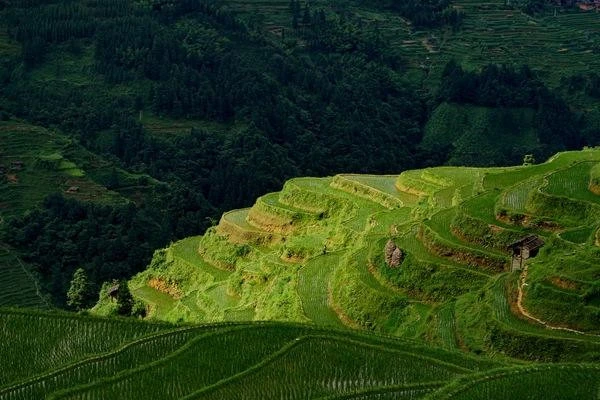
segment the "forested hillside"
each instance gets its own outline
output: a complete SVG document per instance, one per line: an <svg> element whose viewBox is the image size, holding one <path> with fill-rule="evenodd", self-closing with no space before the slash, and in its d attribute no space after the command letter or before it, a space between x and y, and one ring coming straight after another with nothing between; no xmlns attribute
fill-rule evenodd
<svg viewBox="0 0 600 400"><path fill-rule="evenodd" d="M593 34L598 28L587 15L567 6L556 9L542 3L527 15L527 3L506 7L503 1L479 4L468 1L344 1L304 3L205 1L28 0L3 2L0 13L0 109L5 131L14 141L26 125L31 132L46 131L71 145L67 152L46 144L41 157L27 158L21 147L0 143L3 187L13 200L0 203L5 243L32 265L55 303L62 306L75 269L84 267L96 292L104 281L131 276L150 260L153 250L173 240L204 232L224 210L250 205L256 197L280 187L286 179L301 175L322 176L340 172L393 173L418 166L443 164L492 165L519 164L527 153L541 160L559 150L597 144L600 133L597 114L598 76L575 65L562 67L560 74L534 57L495 57L489 66L474 56L492 51L491 44L460 53L455 43L471 41L484 28L480 19L487 15L502 19L517 16L505 43L511 46L519 26L539 25L535 33L552 39L562 31L567 42L566 18L588 21L586 40L579 39L578 57L593 57L598 50ZM55 167L52 180L25 181L24 177L45 174L57 153L84 173L86 184ZM12 162L27 159L22 171L10 172ZM15 205L16 192L22 197L38 199ZM110 198L98 192L101 187L111 193ZM99 254L109 248L111 255Z"/></svg>

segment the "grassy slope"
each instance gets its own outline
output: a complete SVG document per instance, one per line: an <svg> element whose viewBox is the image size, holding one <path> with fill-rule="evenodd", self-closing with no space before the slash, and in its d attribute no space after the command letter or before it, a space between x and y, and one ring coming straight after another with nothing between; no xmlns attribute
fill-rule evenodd
<svg viewBox="0 0 600 400"><path fill-rule="evenodd" d="M539 356L523 350L522 358L566 360L593 359L600 348L597 336L581 336L564 331L549 330L513 316L518 271L511 273L507 244L532 232L540 235L547 243L538 257L529 260L523 307L549 323L597 333L600 326L594 318L598 308L594 292L598 271L594 261L598 254L593 233L597 230L598 220L572 218L572 203L596 205L596 197L588 189L591 168L600 158L599 150L561 153L545 163L531 166L481 169L447 167L408 171L398 176L345 175L334 178L305 178L288 181L281 192L261 197L253 208L226 213L218 226L202 237L189 238L157 253L149 269L132 280L135 295L150 304L151 318L173 321L201 321L272 320L307 321L328 326L344 325L426 340L435 345L477 351L499 351L515 357L514 342L525 331L527 347L535 340L544 340L546 353ZM385 265L383 249L390 238L403 253L399 268L391 268ZM520 188L528 189L519 209L506 198ZM558 207L552 214L527 215L527 212ZM581 341L581 345L566 347L569 340ZM565 239L583 237L576 244Z"/></svg>

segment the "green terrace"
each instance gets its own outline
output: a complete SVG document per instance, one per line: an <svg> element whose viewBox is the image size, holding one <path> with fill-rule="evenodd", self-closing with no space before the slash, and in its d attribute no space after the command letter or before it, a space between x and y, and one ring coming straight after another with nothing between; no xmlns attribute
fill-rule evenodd
<svg viewBox="0 0 600 400"><path fill-rule="evenodd" d="M200 237L189 238L156 252L150 267L129 282L134 296L147 304L147 319L175 322L203 322L265 320L308 322L321 326L347 327L424 340L434 345L532 359L570 360L566 342L583 343L581 349L597 348L600 324L595 318L600 300L596 294L598 268L594 261L600 252L595 243L600 220L595 217L596 195L590 190L593 168L600 160L600 152L594 148L581 151L561 153L542 164L501 168L446 167L407 171L395 176L341 175L329 178L298 178L288 181L280 191L260 197L252 208L225 212L218 225ZM545 244L534 258L516 254L508 247L533 234ZM540 351L513 352L516 338L525 335L530 343L541 339L551 343ZM115 302L103 297L94 310L103 316L114 312ZM583 361L595 358L582 350L577 353ZM387 247L398 250L393 263ZM413 201L405 201L407 193Z"/></svg>

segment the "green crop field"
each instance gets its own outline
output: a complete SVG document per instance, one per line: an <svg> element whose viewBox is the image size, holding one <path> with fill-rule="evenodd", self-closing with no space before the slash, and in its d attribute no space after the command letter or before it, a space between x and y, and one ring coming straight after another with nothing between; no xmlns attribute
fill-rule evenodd
<svg viewBox="0 0 600 400"><path fill-rule="evenodd" d="M513 398L525 398L539 399L550 398L593 399L597 394L598 388L597 384L600 372L597 365L579 365L567 364L561 365L538 367L516 367L500 369L484 373L476 378L459 379L430 396L429 399L450 399ZM589 381L590 385L581 384Z"/></svg>
<svg viewBox="0 0 600 400"><path fill-rule="evenodd" d="M303 311L310 320L319 325L325 325L340 326L341 322L336 314L328 305L328 285L331 274L340 260L340 255L332 252L323 259L310 261L299 271L298 292L303 300Z"/></svg>
<svg viewBox="0 0 600 400"><path fill-rule="evenodd" d="M30 376L34 376L53 368L59 368L92 355L109 351L137 338L167 328L167 325L152 325L126 320L120 321L49 313L5 310L1 313L3 344L0 348L2 352L3 366L0 381L2 388L11 382L22 380ZM28 335L22 335L26 330Z"/></svg>
<svg viewBox="0 0 600 400"><path fill-rule="evenodd" d="M541 178L537 179L534 178L514 186L508 190L504 192L500 204L501 207L517 212L524 212L531 193L533 190L537 190L541 183Z"/></svg>
<svg viewBox="0 0 600 400"><path fill-rule="evenodd" d="M596 195L589 190L589 184L591 177L591 168L596 164L593 162L582 162L571 167L554 173L548 177L548 183L544 190L548 193L558 196L563 196L579 200L600 204L600 196Z"/></svg>
<svg viewBox="0 0 600 400"><path fill-rule="evenodd" d="M297 399L337 398L388 399L507 398L516 395L535 399L552 398L555 394L562 398L595 399L599 370L596 364L514 362L507 359L493 359L428 345L420 340L400 339L347 330L286 323L238 323L186 326L180 326L52 313L0 309L0 340L12 346L0 346L4 366L0 383L0 400L23 400L36 398L59 399L139 398L184 399L269 399L274 398ZM441 307L430 322L442 341L453 344L452 307Z"/></svg>

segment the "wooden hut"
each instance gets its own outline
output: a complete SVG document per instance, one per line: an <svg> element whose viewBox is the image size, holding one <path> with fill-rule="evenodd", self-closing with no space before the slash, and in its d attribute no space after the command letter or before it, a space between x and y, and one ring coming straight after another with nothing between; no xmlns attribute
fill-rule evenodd
<svg viewBox="0 0 600 400"><path fill-rule="evenodd" d="M119 285L118 283L114 283L109 289L108 287L107 293L110 298L114 300L117 298L119 290Z"/></svg>
<svg viewBox="0 0 600 400"><path fill-rule="evenodd" d="M539 237L537 235L531 234L512 243L508 245L508 249L512 255L512 270L521 269L524 261L528 259L537 255L540 248L544 245L544 241Z"/></svg>

